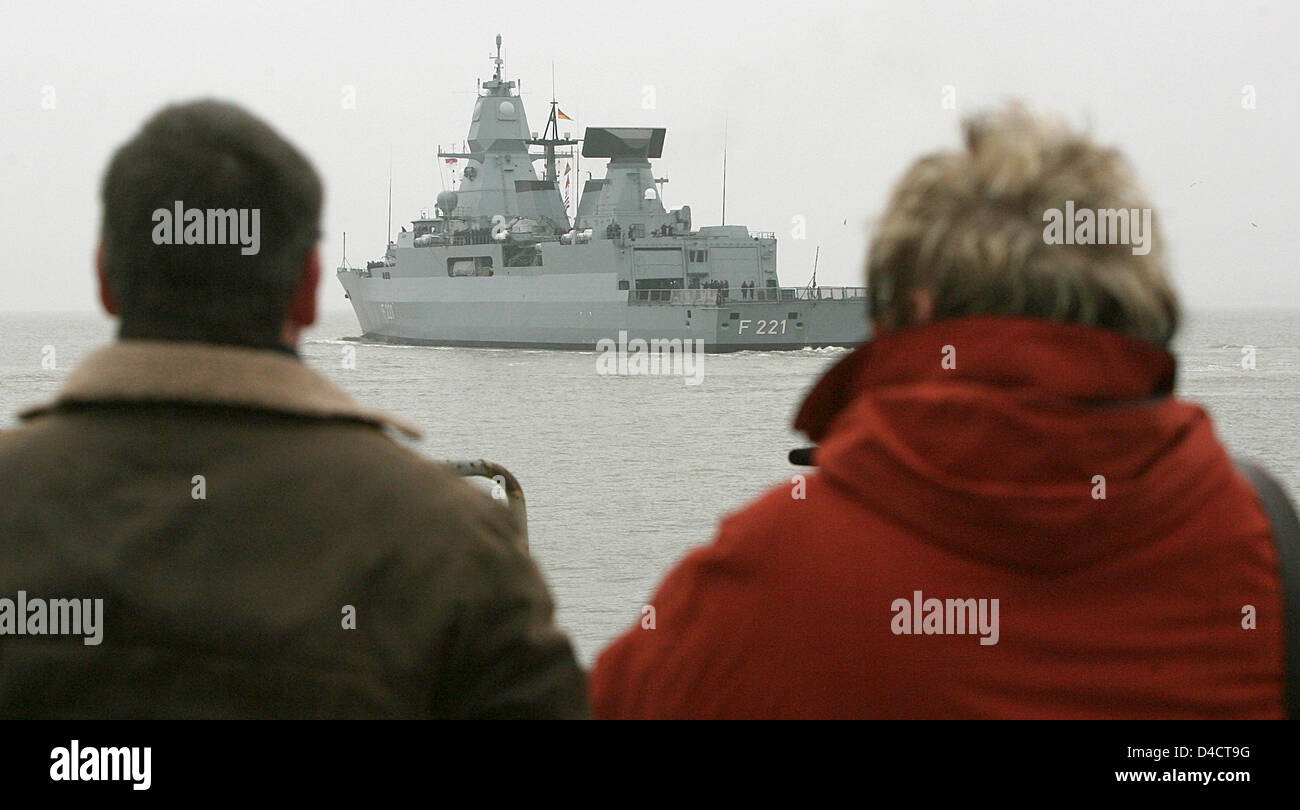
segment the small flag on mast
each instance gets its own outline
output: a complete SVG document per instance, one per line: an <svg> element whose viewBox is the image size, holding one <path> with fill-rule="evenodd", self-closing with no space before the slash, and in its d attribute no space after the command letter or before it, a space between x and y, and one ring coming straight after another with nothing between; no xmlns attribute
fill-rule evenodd
<svg viewBox="0 0 1300 810"><path fill-rule="evenodd" d="M568 116L561 110L557 107L556 109L558 118L571 121L574 120Z"/></svg>

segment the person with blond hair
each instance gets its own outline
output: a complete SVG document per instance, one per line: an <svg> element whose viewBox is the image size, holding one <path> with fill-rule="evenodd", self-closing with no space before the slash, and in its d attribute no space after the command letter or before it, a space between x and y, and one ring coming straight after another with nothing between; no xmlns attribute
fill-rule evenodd
<svg viewBox="0 0 1300 810"><path fill-rule="evenodd" d="M601 718L1275 718L1284 715L1283 595L1270 524L1202 409L1174 396L1176 361L1169 347L1180 320L1157 220L1121 154L1056 121L1013 105L966 121L962 148L921 157L902 175L873 233L866 265L874 338L838 363L814 386L794 423L816 443L815 472L780 485L723 521L715 541L681 560L652 597L655 622L635 625L600 655L591 679L593 710Z"/></svg>

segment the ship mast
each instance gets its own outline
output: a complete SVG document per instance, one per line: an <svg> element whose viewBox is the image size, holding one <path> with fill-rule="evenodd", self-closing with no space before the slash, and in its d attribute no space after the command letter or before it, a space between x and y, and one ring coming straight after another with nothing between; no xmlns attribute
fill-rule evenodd
<svg viewBox="0 0 1300 810"><path fill-rule="evenodd" d="M558 130L557 103L553 98L547 124L542 137L528 140L529 145L538 145L544 147L543 156L545 167L545 180L551 182L557 182L558 178L556 161L557 157L556 148L560 146L569 146L577 144L578 140L570 138L562 138Z"/></svg>
<svg viewBox="0 0 1300 810"><path fill-rule="evenodd" d="M535 138L528 141L529 145L538 145L543 147L543 156L545 167L545 181L558 183L558 177L556 161L557 157L556 146L571 146L578 143L577 139L561 138L558 128L558 103L555 97L554 74L554 65L552 65L552 99L550 103L551 107L548 121L541 138Z"/></svg>

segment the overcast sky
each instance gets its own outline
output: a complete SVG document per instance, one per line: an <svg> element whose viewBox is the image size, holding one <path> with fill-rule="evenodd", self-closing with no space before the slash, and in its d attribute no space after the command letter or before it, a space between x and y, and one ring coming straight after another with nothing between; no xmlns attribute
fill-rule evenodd
<svg viewBox="0 0 1300 810"><path fill-rule="evenodd" d="M215 3L6 3L0 38L0 234L7 277L0 303L2 310L89 310L95 306L91 264L99 218L96 190L108 156L151 112L167 102L210 95L233 100L262 115L313 158L326 183L324 264L337 267L346 230L349 261L376 258L384 250L389 154L393 160L393 229L430 207L441 185L436 149L466 137L476 79L490 77L493 37L503 34L508 75L520 79L531 127L543 127L554 62L557 98L575 125L650 124L668 127L664 156L655 164L668 208L691 205L696 227L720 221L724 130L728 148L727 222L778 232L781 282L806 283L819 244L821 284L861 284L866 224L908 162L929 150L956 146L961 115L1015 96L1062 113L1127 151L1154 201L1171 249L1175 278L1189 308L1300 305L1300 205L1300 2L974 2L970 0L819 3L688 2L622 3ZM321 299L329 310L348 306L330 271ZM806 239L792 238L794 217L806 220ZM950 85L957 109L942 103ZM581 167L604 176L597 160ZM1253 87L1254 110L1242 104Z"/></svg>

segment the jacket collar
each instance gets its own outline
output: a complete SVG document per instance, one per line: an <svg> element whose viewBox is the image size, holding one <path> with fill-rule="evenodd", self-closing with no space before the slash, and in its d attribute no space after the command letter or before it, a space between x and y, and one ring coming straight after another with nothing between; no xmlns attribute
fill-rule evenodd
<svg viewBox="0 0 1300 810"><path fill-rule="evenodd" d="M398 417L362 406L340 388L286 352L227 345L125 339L93 352L70 373L64 386L53 401L21 411L20 418L28 419L67 405L103 403L181 403L228 406L271 411L318 419L349 419L395 429L412 438L420 438L420 429Z"/></svg>
<svg viewBox="0 0 1300 810"><path fill-rule="evenodd" d="M796 416L794 427L819 443L826 436L842 409L866 391L897 385L960 382L982 384L1085 405L1102 406L1167 396L1175 389L1176 360L1166 349L1110 330L1062 323L1031 317L974 316L942 320L879 335L837 363L814 385ZM942 363L946 355L952 362Z"/></svg>

